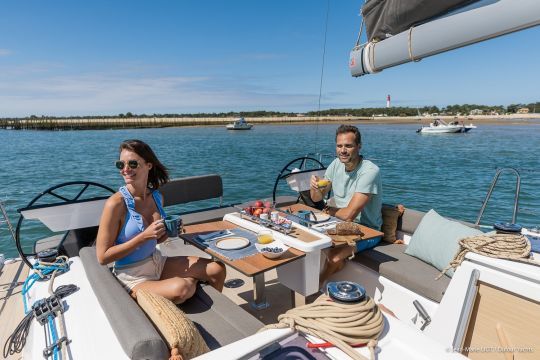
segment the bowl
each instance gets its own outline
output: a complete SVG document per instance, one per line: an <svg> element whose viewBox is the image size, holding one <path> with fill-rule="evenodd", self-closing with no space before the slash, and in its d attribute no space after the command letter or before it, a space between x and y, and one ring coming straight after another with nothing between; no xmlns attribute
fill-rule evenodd
<svg viewBox="0 0 540 360"><path fill-rule="evenodd" d="M282 256L283 254L287 252L288 248L289 247L281 243L274 241L274 242L267 244L262 244L256 243L255 245L257 249L261 254L267 258L272 259L276 259Z"/></svg>

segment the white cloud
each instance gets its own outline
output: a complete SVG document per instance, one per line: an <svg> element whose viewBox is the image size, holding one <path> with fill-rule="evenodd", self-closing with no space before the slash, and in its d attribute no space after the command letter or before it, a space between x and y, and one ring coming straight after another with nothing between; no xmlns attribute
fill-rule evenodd
<svg viewBox="0 0 540 360"><path fill-rule="evenodd" d="M0 48L0 57L4 57L12 55L13 53L12 51L8 49L4 49Z"/></svg>
<svg viewBox="0 0 540 360"><path fill-rule="evenodd" d="M50 76L42 74L23 77L7 76L3 68L0 78L0 117L39 115L65 116L74 115L112 115L129 111L137 114L207 112L254 110L304 111L314 109L316 102L316 94L301 94L281 93L264 85L267 81L263 78L230 78L167 76L156 76L142 75L136 78L133 73L96 74L62 75Z"/></svg>

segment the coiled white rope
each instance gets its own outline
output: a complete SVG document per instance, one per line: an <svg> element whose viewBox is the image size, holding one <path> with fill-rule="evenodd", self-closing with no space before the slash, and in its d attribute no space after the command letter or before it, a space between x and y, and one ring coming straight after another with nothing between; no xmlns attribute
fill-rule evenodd
<svg viewBox="0 0 540 360"><path fill-rule="evenodd" d="M353 349L351 345L366 344L370 351L372 360L375 358L375 348L377 344L377 340L384 328L384 320L381 311L371 298L367 297L362 301L357 303L344 303L336 302L326 295L321 295L314 303L294 308L278 316L278 323L265 326L262 330L276 328L291 328L327 341L339 348L353 359L366 360L366 358Z"/></svg>
<svg viewBox="0 0 540 360"><path fill-rule="evenodd" d="M531 245L529 241L524 235L504 234L485 235L485 234L460 239L459 243L460 247L454 258L444 270L439 275L436 280L443 276L451 268L456 269L464 260L466 255L469 251L489 257L518 261L536 265L540 265L537 261L530 259Z"/></svg>

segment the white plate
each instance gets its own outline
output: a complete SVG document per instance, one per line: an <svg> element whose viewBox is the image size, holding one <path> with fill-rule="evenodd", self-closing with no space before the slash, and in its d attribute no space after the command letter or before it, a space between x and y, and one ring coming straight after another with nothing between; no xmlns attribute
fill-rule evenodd
<svg viewBox="0 0 540 360"><path fill-rule="evenodd" d="M321 222L322 222L326 221L330 219L330 215L327 214L322 212L313 212L315 213L310 213L310 221Z"/></svg>
<svg viewBox="0 0 540 360"><path fill-rule="evenodd" d="M227 237L216 241L216 247L223 250L232 250L244 248L244 247L249 246L250 242L247 238L241 237Z"/></svg>

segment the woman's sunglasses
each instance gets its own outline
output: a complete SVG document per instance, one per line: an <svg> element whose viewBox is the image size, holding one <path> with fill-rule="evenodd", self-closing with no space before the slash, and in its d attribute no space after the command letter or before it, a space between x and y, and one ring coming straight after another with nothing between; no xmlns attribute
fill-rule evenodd
<svg viewBox="0 0 540 360"><path fill-rule="evenodd" d="M136 160L130 160L126 162L121 160L119 160L115 162L115 165L117 169L122 170L124 169L126 165L131 169L137 169L140 165L138 161Z"/></svg>

